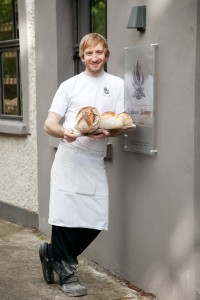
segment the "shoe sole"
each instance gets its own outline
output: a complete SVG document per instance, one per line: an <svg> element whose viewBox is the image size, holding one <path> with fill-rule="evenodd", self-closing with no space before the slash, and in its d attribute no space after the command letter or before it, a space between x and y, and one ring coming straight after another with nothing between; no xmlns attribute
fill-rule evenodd
<svg viewBox="0 0 200 300"><path fill-rule="evenodd" d="M52 266L51 268L51 272L50 279L49 281L46 277L46 275L44 271L44 265L46 264L45 253L47 253L47 249L48 245L47 243L42 243L39 248L39 255L42 267L43 274L45 281L49 284L53 284L54 282L54 275Z"/></svg>
<svg viewBox="0 0 200 300"><path fill-rule="evenodd" d="M81 292L72 294L69 292L70 293L63 291L63 290L61 286L59 284L59 289L66 295L70 297L80 297L88 295L87 294L87 292L79 293Z"/></svg>

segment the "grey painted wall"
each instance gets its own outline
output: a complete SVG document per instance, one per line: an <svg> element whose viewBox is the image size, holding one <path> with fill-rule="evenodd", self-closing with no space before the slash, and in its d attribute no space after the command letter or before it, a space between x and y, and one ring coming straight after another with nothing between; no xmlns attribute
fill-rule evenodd
<svg viewBox="0 0 200 300"><path fill-rule="evenodd" d="M72 34L71 1L59 0L60 1L52 0L42 0L44 1L36 0L35 3L36 27L36 68L37 72L36 77L37 105L38 109L37 114L38 149L38 164L39 194L38 198L39 204L39 222L40 230L49 234L50 234L51 229L48 225L48 211L50 172L51 166L55 153L55 149L52 147L48 147L50 140L48 136L43 129L44 123L54 95L60 83L67 78L72 76L73 72L72 49Z"/></svg>
<svg viewBox="0 0 200 300"><path fill-rule="evenodd" d="M108 41L110 46L111 54L108 70L112 73L123 76L124 72L124 47L131 45L158 43L157 61L156 90L157 112L157 138L158 154L154 157L123 151L124 138L112 139L114 152L113 161L106 164L110 187L110 229L108 233L101 234L96 242L87 251L88 255L114 272L119 274L139 286L156 294L162 300L172 300L195 299L198 286L199 276L195 268L195 257L197 249L195 245L194 234L194 224L199 218L199 115L199 62L196 63L196 42L199 49L199 36L197 40L197 1L188 0L178 1L126 1L126 5L122 5L120 0L108 0ZM126 28L132 6L146 4L147 8L147 31L143 34ZM196 229L197 236L199 236L199 225ZM199 248L199 237L195 242ZM195 288L195 278L198 282Z"/></svg>
<svg viewBox="0 0 200 300"><path fill-rule="evenodd" d="M54 153L53 148L47 147L49 138L45 133L43 127L51 101L57 87L57 45L56 22L56 17L55 13L56 5L56 1L43 1L35 0L35 29L36 51L36 87L37 107L39 107L37 114L38 149L38 184L39 190L38 194L39 216L39 225L41 232L48 227L49 232L51 228L47 225L48 213L49 186L50 170L50 162L53 158Z"/></svg>
<svg viewBox="0 0 200 300"><path fill-rule="evenodd" d="M195 162L194 169L194 216L195 233L195 249L196 257L195 255L196 276L197 288L199 289L200 283L199 285L200 273L200 200L200 183L199 185L200 179L200 155L199 151L200 147L200 100L199 102L200 96L200 83L199 85L200 79L200 16L200 4L198 1L198 12L197 10L198 16L197 22L196 47L196 77L195 84L196 82L195 91L195 112L194 116L195 122L195 131L194 133L195 143L194 147L195 151L194 158Z"/></svg>

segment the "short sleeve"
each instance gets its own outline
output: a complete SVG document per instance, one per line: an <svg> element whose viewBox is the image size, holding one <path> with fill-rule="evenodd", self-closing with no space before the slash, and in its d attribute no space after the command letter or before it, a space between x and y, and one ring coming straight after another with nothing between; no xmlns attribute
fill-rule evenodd
<svg viewBox="0 0 200 300"><path fill-rule="evenodd" d="M62 83L59 87L56 92L49 110L49 112L53 112L58 114L63 117L64 116L66 111L68 107L68 100L67 87L65 83Z"/></svg>

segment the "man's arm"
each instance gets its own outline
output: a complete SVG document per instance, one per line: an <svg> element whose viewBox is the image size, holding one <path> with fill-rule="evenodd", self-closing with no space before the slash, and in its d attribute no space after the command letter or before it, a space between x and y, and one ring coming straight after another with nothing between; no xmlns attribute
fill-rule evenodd
<svg viewBox="0 0 200 300"><path fill-rule="evenodd" d="M78 136L78 133L76 133L70 128L65 128L61 125L59 123L62 117L58 114L57 113L49 112L46 120L44 126L44 130L50 135L54 137L60 138L64 138L65 139L69 142L71 142L75 141Z"/></svg>
<svg viewBox="0 0 200 300"><path fill-rule="evenodd" d="M44 126L44 130L50 135L54 137L61 138L65 137L64 136L64 127L62 127L59 123L62 117L56 113L50 112L49 112L46 120Z"/></svg>

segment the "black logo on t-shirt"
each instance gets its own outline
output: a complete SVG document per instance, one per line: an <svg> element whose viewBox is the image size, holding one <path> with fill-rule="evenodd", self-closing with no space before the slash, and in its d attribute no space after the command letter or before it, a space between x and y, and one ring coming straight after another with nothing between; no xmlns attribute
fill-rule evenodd
<svg viewBox="0 0 200 300"><path fill-rule="evenodd" d="M109 90L105 85L104 90L104 94L110 94Z"/></svg>

